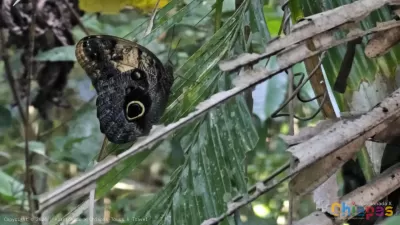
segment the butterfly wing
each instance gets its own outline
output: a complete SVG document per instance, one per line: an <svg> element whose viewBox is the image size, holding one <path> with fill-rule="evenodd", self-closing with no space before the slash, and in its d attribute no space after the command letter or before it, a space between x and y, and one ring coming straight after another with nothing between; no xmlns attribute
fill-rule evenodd
<svg viewBox="0 0 400 225"><path fill-rule="evenodd" d="M105 35L95 35L86 37L79 41L76 48L76 54L78 61L90 78L98 94L96 103L97 107L97 116L100 122L100 129L112 143L124 143L133 141L140 136L147 135L150 131L152 125L158 123L165 109L168 98L173 81L172 71L166 69L158 58L151 52L142 46L132 42L116 37Z"/></svg>

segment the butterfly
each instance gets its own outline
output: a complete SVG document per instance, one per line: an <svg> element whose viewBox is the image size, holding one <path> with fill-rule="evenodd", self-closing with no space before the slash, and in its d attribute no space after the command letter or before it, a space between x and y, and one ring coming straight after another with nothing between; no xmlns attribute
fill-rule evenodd
<svg viewBox="0 0 400 225"><path fill-rule="evenodd" d="M100 131L105 134L108 140L114 143L119 144L131 142L137 139L137 137L148 135L151 129L152 125L158 123L165 110L170 92L174 79L172 65L169 63L164 64L148 49L136 43L118 37L106 35L91 35L83 38L77 43L75 53L78 62L88 75L98 95L96 100L97 114L100 124Z"/></svg>

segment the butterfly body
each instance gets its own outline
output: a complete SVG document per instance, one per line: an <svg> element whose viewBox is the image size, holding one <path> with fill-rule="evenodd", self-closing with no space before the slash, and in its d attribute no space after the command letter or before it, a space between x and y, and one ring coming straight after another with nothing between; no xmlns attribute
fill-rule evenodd
<svg viewBox="0 0 400 225"><path fill-rule="evenodd" d="M172 67L163 65L159 59L150 51L144 47L138 44L117 37L105 35L95 35L85 37L79 41L76 47L76 55L79 63L89 76L98 95L96 102L97 110L97 116L100 122L100 129L111 142L119 144L134 141L137 137L146 135L150 132L152 125L158 123L165 109L173 82Z"/></svg>

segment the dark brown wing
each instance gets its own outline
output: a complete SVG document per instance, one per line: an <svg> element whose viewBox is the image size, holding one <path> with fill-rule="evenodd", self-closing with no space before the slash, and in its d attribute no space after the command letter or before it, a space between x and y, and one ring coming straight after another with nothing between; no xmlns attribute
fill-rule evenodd
<svg viewBox="0 0 400 225"><path fill-rule="evenodd" d="M159 121L165 109L173 81L172 71L166 69L158 58L150 51L144 47L133 42L112 36L104 35L95 35L86 37L79 41L76 47L76 56L79 63L91 79L93 84L96 89L98 96L96 103L97 107L97 116L100 122L100 129L112 143L124 143L133 141L140 136L147 135L150 131L151 127Z"/></svg>
<svg viewBox="0 0 400 225"><path fill-rule="evenodd" d="M83 38L76 44L76 55L78 62L91 78L92 79L100 79L101 75L101 71L105 64L111 64L122 73L134 69L139 68L140 64L143 70L152 67L156 67L160 70L162 70L161 73L165 73L165 68L159 59L150 51L146 48L136 43L118 37L106 35L92 35Z"/></svg>

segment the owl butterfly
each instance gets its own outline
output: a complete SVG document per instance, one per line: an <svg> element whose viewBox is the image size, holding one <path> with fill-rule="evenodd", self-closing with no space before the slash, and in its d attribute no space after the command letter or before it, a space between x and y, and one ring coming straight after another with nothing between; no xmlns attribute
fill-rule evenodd
<svg viewBox="0 0 400 225"><path fill-rule="evenodd" d="M97 110L97 116L100 122L100 129L106 136L109 141L118 144L134 141L137 137L146 135L150 132L152 125L158 123L165 110L173 81L172 66L168 64L164 65L161 62L153 53L144 47L138 44L127 40L112 36L104 35L93 35L85 37L78 42L76 46L76 56L79 63L89 76L98 95L96 102Z"/></svg>

